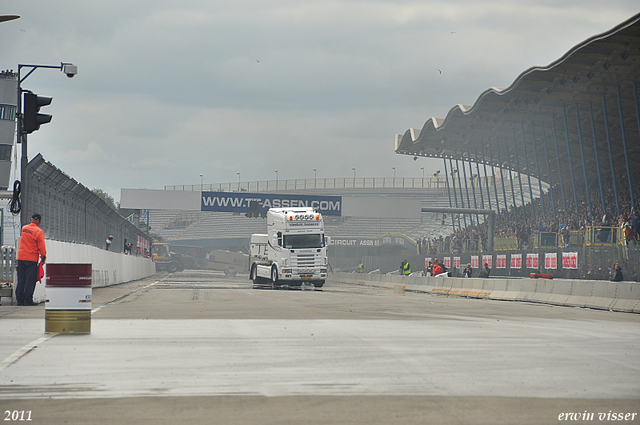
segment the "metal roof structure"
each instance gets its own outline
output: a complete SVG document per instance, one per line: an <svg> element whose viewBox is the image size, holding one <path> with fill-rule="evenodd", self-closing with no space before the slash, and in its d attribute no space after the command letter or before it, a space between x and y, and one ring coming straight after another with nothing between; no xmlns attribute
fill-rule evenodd
<svg viewBox="0 0 640 425"><path fill-rule="evenodd" d="M556 61L545 67L533 67L525 71L506 89L489 88L481 94L473 106L455 105L444 119L429 118L421 130L409 129L402 135L396 135L395 153L420 157L444 158L483 163L537 177L553 186L562 181L567 183L570 175L574 190L600 182L600 187L609 186L617 180L620 187L631 190L631 173L637 173L640 162L640 113L638 88L640 76L640 13L608 31L592 37L577 45Z"/></svg>

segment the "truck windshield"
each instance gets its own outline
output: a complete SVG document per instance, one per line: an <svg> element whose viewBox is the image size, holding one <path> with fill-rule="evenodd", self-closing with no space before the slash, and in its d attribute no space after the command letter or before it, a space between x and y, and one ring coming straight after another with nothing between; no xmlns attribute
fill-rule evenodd
<svg viewBox="0 0 640 425"><path fill-rule="evenodd" d="M300 235L284 235L283 247L287 249L323 248L324 234L302 234Z"/></svg>

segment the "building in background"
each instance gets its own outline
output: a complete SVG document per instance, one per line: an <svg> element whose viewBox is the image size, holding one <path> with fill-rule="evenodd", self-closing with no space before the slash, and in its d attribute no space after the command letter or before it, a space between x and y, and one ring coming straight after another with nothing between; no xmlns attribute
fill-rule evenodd
<svg viewBox="0 0 640 425"><path fill-rule="evenodd" d="M0 78L0 190L8 190L12 161L11 162L13 144L14 146L16 126L17 99L16 95L18 86L18 80L17 75L8 71L2 71Z"/></svg>

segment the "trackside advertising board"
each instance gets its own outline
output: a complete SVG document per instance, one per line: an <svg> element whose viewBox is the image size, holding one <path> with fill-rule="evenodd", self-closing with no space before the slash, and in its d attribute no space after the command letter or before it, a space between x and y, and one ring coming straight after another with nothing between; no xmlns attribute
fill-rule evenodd
<svg viewBox="0 0 640 425"><path fill-rule="evenodd" d="M244 213L250 212L257 213L266 213L271 208L286 208L309 207L316 209L324 215L342 216L342 196L291 195L241 192L228 193L226 192L202 192L201 203L201 211L233 212Z"/></svg>

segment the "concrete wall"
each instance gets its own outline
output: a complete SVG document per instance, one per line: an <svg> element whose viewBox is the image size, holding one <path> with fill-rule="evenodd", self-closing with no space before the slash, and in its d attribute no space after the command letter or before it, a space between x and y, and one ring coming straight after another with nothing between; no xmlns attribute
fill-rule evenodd
<svg viewBox="0 0 640 425"><path fill-rule="evenodd" d="M94 288L108 286L144 278L156 273L155 265L150 259L122 254L108 251L91 246L46 240L47 254L46 263L92 263L92 284ZM46 275L41 283L37 283L33 298L35 302L45 302L45 293Z"/></svg>
<svg viewBox="0 0 640 425"><path fill-rule="evenodd" d="M407 276L390 276L378 274L334 273L330 279L343 283L386 287L390 289L422 292L438 295L513 301L521 301L626 312L640 313L640 283L634 282L587 281L583 280L512 278L444 278Z"/></svg>

